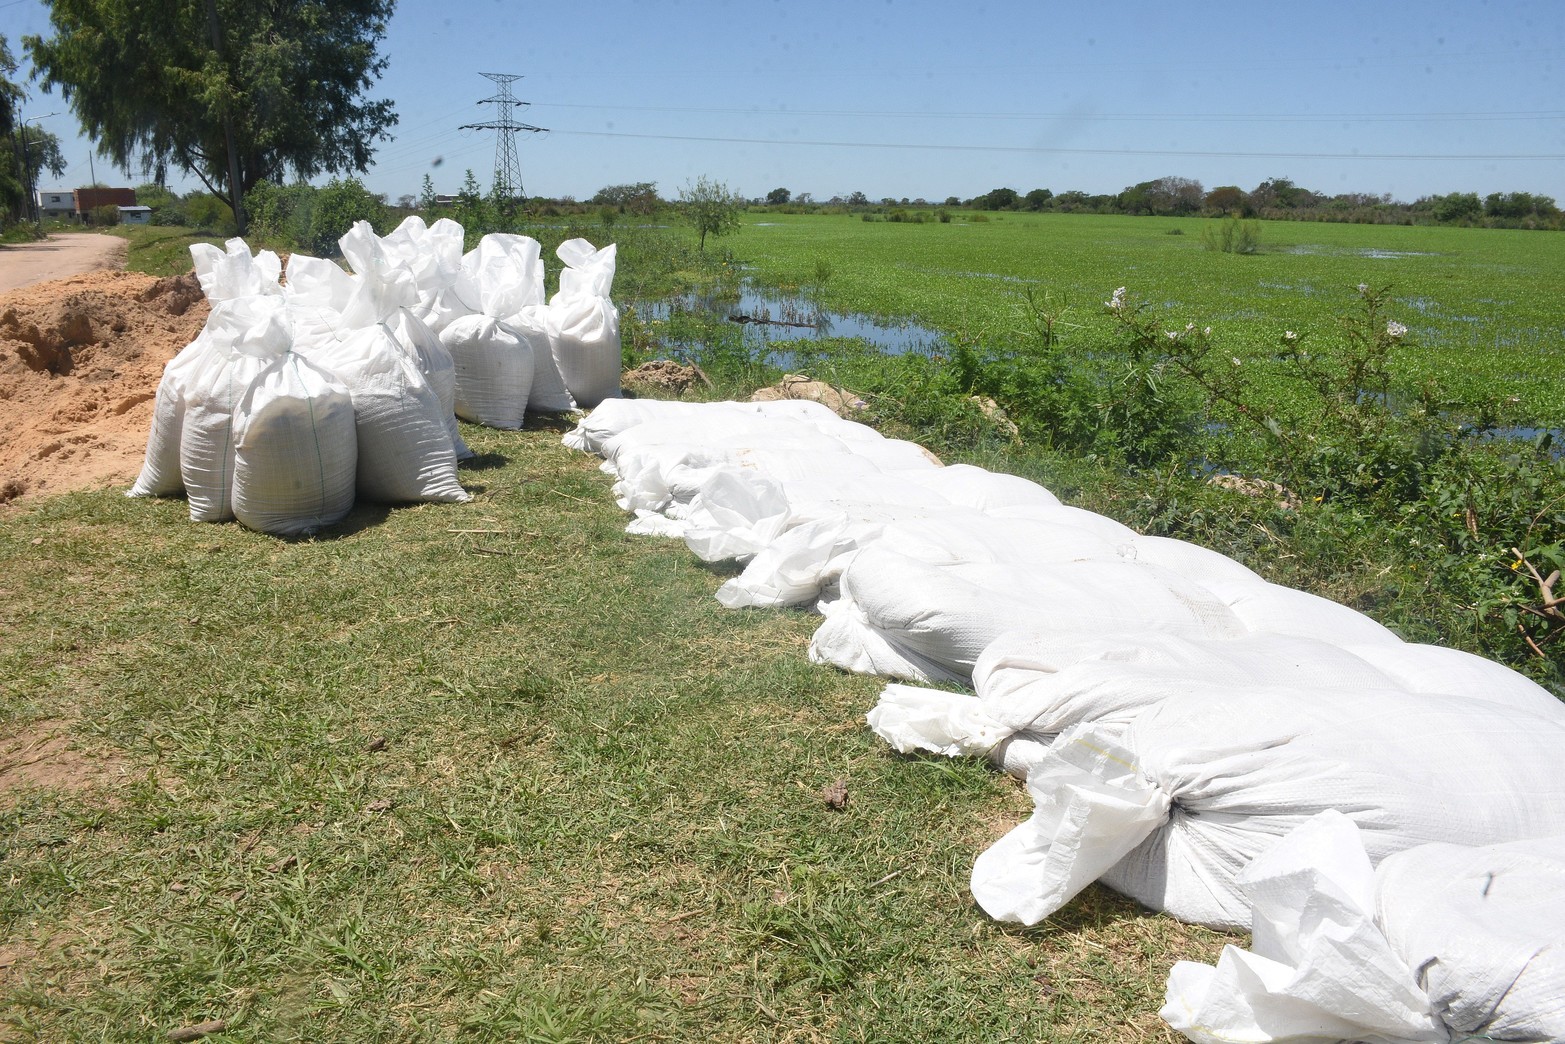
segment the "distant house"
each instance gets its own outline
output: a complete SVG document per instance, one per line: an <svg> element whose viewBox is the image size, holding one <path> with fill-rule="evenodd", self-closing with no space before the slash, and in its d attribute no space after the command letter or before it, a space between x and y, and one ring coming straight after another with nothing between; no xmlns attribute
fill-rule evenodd
<svg viewBox="0 0 1565 1044"><path fill-rule="evenodd" d="M106 206L120 207L137 205L135 191L130 188L84 188L75 190L75 210L78 215L88 217L95 208Z"/></svg>
<svg viewBox="0 0 1565 1044"><path fill-rule="evenodd" d="M119 219L122 224L149 224L152 213L152 208L144 205L118 206Z"/></svg>
<svg viewBox="0 0 1565 1044"><path fill-rule="evenodd" d="M458 197L454 195L442 194L437 194L434 199L435 206L454 206L458 200Z"/></svg>
<svg viewBox="0 0 1565 1044"><path fill-rule="evenodd" d="M70 190L56 189L45 190L39 189L36 194L39 213L43 219L70 219L75 217L77 213L75 205L74 193Z"/></svg>

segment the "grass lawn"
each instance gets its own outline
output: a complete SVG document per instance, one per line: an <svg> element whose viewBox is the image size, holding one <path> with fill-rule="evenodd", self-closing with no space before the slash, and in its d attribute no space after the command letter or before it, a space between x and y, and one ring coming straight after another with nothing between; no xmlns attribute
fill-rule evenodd
<svg viewBox="0 0 1565 1044"><path fill-rule="evenodd" d="M563 449L556 429L503 433L469 426L463 433L482 457L462 478L479 495L468 505L362 509L320 539L284 542L236 526L189 523L183 501L129 501L113 490L51 498L10 511L0 525L0 817L0 1040L150 1040L175 1027L225 1019L224 1040L1070 1040L1173 1040L1155 1015L1168 969L1177 959L1212 960L1228 937L1176 923L1094 887L1050 924L1024 931L991 923L965 888L973 855L1031 810L1020 787L981 765L894 756L862 724L880 683L807 664L804 651L817 619L801 613L722 610L710 596L724 578L675 542L628 537L595 459ZM846 780L847 807L830 808L821 792Z"/></svg>

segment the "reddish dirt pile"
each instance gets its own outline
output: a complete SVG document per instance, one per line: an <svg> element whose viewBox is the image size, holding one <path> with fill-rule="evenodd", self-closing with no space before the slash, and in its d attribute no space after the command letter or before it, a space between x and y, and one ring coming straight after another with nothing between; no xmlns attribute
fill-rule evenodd
<svg viewBox="0 0 1565 1044"><path fill-rule="evenodd" d="M199 333L209 311L193 274L163 279L137 273L97 272L34 285L0 295L0 464L0 505L27 496L131 483L139 471L152 418L153 399L165 363Z"/></svg>

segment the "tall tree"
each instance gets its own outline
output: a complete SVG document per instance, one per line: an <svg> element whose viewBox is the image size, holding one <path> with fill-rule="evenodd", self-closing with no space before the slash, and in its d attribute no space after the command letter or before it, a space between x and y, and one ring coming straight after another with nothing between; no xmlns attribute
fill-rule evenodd
<svg viewBox="0 0 1565 1044"><path fill-rule="evenodd" d="M0 35L0 133L15 147L6 149L3 154L9 161L0 161L0 202L7 214L13 216L19 212L26 193L25 183L21 175L20 145L14 137L19 116L19 109L26 92L10 79L17 67L10 53L8 43L4 35Z"/></svg>
<svg viewBox="0 0 1565 1044"><path fill-rule="evenodd" d="M366 171L377 140L385 138L397 119L390 101L363 98L387 64L377 51L396 0L51 0L52 37L23 38L46 92L57 87L101 152L129 173L134 165L161 182L170 167L195 176L232 207L257 181Z"/></svg>

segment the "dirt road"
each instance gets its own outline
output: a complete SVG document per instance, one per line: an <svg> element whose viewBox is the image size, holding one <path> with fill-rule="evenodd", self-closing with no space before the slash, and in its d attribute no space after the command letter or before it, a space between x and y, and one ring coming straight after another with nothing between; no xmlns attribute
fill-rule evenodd
<svg viewBox="0 0 1565 1044"><path fill-rule="evenodd" d="M123 265L127 251L127 241L114 236L90 233L54 233L45 241L0 246L0 294L39 282L58 279L103 269L118 269Z"/></svg>

